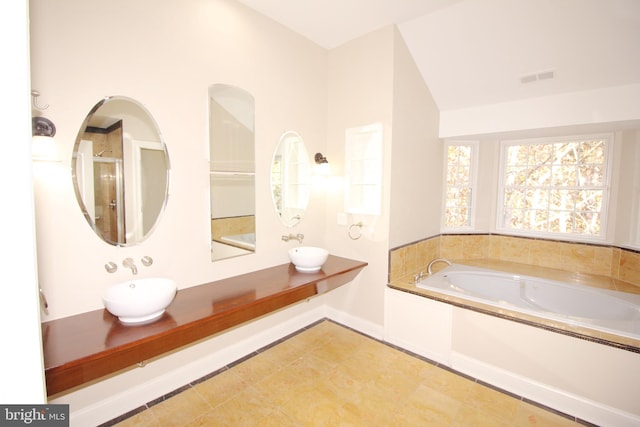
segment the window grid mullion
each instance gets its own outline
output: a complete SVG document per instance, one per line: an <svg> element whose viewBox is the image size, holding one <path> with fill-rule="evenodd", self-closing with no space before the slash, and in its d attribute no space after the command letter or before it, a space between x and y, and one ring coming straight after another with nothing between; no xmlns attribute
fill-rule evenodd
<svg viewBox="0 0 640 427"><path fill-rule="evenodd" d="M539 230L543 226L550 234L581 233L587 238L591 236L598 238L604 237L603 227L606 216L607 189L609 176L607 171L612 141L611 135L579 137L550 140L503 141L503 156L501 161L502 203L499 227L523 232ZM548 185L531 185L530 181L537 178L548 180ZM535 211L544 212L545 218L536 218ZM541 201L545 199L546 206L535 205L536 200ZM560 230L553 230L552 221L563 221L555 225ZM602 157L602 162L593 161L597 156ZM508 180L517 184L507 184ZM584 186L579 183L587 181Z"/></svg>

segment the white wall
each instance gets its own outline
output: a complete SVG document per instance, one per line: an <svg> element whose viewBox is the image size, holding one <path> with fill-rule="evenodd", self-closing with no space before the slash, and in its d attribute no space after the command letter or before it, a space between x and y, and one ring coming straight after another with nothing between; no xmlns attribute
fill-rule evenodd
<svg viewBox="0 0 640 427"><path fill-rule="evenodd" d="M391 183L390 248L433 236L439 233L440 227L443 170L443 143L438 139L439 111L400 33L396 30L395 34L393 90L393 140L391 166L392 176Z"/></svg>
<svg viewBox="0 0 640 427"><path fill-rule="evenodd" d="M615 133L616 143L616 158L613 166L614 180L612 184L616 204L616 208L612 213L610 220L609 228L613 234L613 241L620 246L640 248L640 167L640 130L630 130Z"/></svg>
<svg viewBox="0 0 640 427"><path fill-rule="evenodd" d="M3 272L3 290L0 299L0 333L3 342L2 361L0 369L0 401L4 404L33 404L44 403L46 395L44 386L37 282L31 160L30 152L31 132L29 97L28 13L26 0L0 3L0 49L3 53L3 77L0 81L0 113L3 125L2 137L4 162L0 175L4 207L0 211L0 221L3 225L3 243L0 252L0 266Z"/></svg>
<svg viewBox="0 0 640 427"><path fill-rule="evenodd" d="M329 51L329 84L328 157L335 174L342 175L344 167L345 129L376 123L383 123L383 180L382 212L380 216L346 215L346 225L338 225L338 214L344 212L343 191L327 192L326 238L331 252L354 258L368 261L369 265L354 282L326 296L329 308L353 316L350 321L374 336L381 337L384 320L384 291L388 280L388 248L437 234L439 230L442 158L442 146L438 138L438 112L434 102L412 59L402 38L395 27L389 26L368 34ZM364 225L361 238L352 241L349 235L349 226L361 221ZM352 234L359 235L357 228Z"/></svg>
<svg viewBox="0 0 640 427"><path fill-rule="evenodd" d="M167 276L176 280L182 289L248 271L288 262L286 251L293 243L282 242L280 236L291 231L280 224L272 206L269 184L269 171L272 154L282 132L293 129L302 134L310 153L324 151L326 136L327 94L326 83L327 51L232 0L190 0L181 2L76 0L51 1L33 0L30 5L32 86L41 92L41 102L51 104L45 114L55 122L62 161L35 182L39 269L41 284L49 299L50 313L44 321L102 308L101 295L109 284L129 278L132 273L121 265L125 256L138 260L145 254L155 259L152 267L139 267L139 276ZM82 216L74 195L70 171L71 152L79 127L89 110L98 100L107 95L125 95L140 101L154 116L166 142L170 158L171 172L168 205L153 235L137 246L122 248L107 245L96 237ZM225 83L245 88L256 99L256 203L258 246L256 254L214 263L210 260L209 183L208 164L208 86L214 83ZM312 196L309 212L295 231L305 234L305 244L323 245L324 209L321 192ZM121 266L115 274L108 274L103 267L110 260Z"/></svg>
<svg viewBox="0 0 640 427"><path fill-rule="evenodd" d="M490 134L528 130L536 130L572 126L593 125L640 120L640 83L631 85L611 87L579 92L573 92L502 103L489 104L466 108L446 110L440 112L440 137L445 138L467 135Z"/></svg>
<svg viewBox="0 0 640 427"><path fill-rule="evenodd" d="M338 225L337 220L338 213L344 212L344 194L340 188L326 193L326 228L328 249L333 253L369 262L369 266L361 272L354 282L329 294L327 300L330 307L357 317L363 324L361 328L376 336L382 336L384 288L386 284L389 230L390 194L390 160L392 137L393 70L394 28L389 26L359 38L329 51L328 74L328 147L326 155L332 167L332 173L342 176L344 172L345 144L345 129L377 123L383 123L383 181L382 212L380 216L369 216L347 215L347 225ZM348 235L349 226L360 221L365 224L360 240L351 240Z"/></svg>

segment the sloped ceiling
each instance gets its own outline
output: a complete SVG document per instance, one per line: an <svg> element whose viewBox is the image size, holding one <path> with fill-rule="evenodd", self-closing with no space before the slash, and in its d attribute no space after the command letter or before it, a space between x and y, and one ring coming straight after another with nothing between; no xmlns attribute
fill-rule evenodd
<svg viewBox="0 0 640 427"><path fill-rule="evenodd" d="M244 4L266 15L328 49L336 47L357 37L391 24L397 25L440 110L450 110L537 97L640 83L640 0L239 0ZM535 75L553 70L554 78L522 83L520 77Z"/></svg>

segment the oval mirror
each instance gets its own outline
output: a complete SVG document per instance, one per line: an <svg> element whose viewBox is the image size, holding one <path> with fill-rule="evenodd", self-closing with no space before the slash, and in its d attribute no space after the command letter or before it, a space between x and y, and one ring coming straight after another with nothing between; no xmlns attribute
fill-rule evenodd
<svg viewBox="0 0 640 427"><path fill-rule="evenodd" d="M271 184L272 198L275 209L283 225L287 227L293 227L301 221L307 209L311 186L311 167L303 138L296 131L289 131L282 134L273 156L271 168Z"/></svg>
<svg viewBox="0 0 640 427"><path fill-rule="evenodd" d="M85 218L96 234L107 243L119 246L127 246L139 243L151 234L159 219L167 200L169 172L169 160L167 150L155 121L146 108L133 99L120 96L105 97L93 107L80 127L72 155L72 175L76 197Z"/></svg>

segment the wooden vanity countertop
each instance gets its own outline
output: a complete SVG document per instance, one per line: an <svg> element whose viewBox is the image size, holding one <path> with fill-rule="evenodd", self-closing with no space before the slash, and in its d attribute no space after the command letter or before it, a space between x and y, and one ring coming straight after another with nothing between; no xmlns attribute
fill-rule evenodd
<svg viewBox="0 0 640 427"><path fill-rule="evenodd" d="M47 393L49 397L181 347L292 304L339 287L352 281L368 263L330 255L320 271L312 273L300 273L290 263L179 290L174 300L160 319L147 324L129 325L123 323L105 309L92 311L42 323L42 332Z"/></svg>

